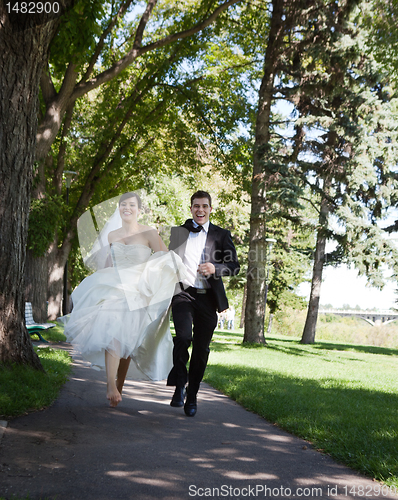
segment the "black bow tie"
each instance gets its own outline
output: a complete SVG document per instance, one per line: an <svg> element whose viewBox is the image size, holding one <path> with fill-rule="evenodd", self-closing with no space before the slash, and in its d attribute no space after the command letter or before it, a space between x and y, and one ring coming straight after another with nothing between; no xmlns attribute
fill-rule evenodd
<svg viewBox="0 0 398 500"><path fill-rule="evenodd" d="M193 220L192 219L188 219L183 225L182 227L184 227L190 231L191 232L199 232L203 230L205 230L204 229L202 225L198 225L196 228L193 224Z"/></svg>

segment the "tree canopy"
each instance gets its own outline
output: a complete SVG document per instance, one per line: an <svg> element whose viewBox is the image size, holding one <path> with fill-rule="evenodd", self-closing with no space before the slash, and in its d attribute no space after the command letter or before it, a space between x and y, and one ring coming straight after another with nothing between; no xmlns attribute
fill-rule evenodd
<svg viewBox="0 0 398 500"><path fill-rule="evenodd" d="M395 151L397 114L396 87L398 60L395 53L397 1L382 0L345 0L341 2L290 0L285 1L203 0L186 1L76 0L72 7L64 0L61 16L33 26L35 49L30 55L34 80L25 80L24 111L30 125L27 149L20 149L13 139L14 130L23 138L24 125L3 119L22 110L11 110L6 102L14 90L13 69L21 68L21 61L10 54L9 43L19 33L12 21L0 26L2 47L4 96L0 98L4 138L1 175L11 181L1 195L4 201L11 190L21 193L11 202L12 212L3 200L1 216L5 221L19 214L14 225L4 225L0 237L9 243L1 268L11 269L20 288L26 275L26 296L45 319L47 300L51 317L59 315L65 262L71 259L71 286L84 273L77 257L76 223L80 215L91 206L125 191L143 187L150 197L155 218L160 224L163 216L178 224L184 211L181 203L169 203L166 198L185 195L200 182L215 189L220 209L214 217L234 232L245 274L231 281L231 287L246 293L245 342L264 342L265 292L271 314L285 303L299 303L294 291L313 261L312 290L303 341L314 341L323 266L345 262L355 266L376 286L383 286L383 265L396 268L396 249L384 235L380 222L398 201ZM4 292L4 306L9 308L8 322L2 326L2 343L9 342L11 324L21 339L23 294L14 286ZM270 272L271 282L265 283L268 265L266 238L276 238ZM66 201L65 172L76 172ZM327 242L335 241L334 251L326 253ZM11 260L11 247L16 241L16 258ZM281 102L289 105L289 113L284 112ZM9 275L3 271L2 279L5 284ZM30 205L29 235L26 227ZM25 246L29 250L25 267ZM386 230L396 231L397 223Z"/></svg>

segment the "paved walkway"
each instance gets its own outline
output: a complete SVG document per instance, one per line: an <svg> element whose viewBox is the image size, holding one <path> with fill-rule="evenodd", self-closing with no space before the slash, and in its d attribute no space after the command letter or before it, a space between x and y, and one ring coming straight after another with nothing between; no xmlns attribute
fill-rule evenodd
<svg viewBox="0 0 398 500"><path fill-rule="evenodd" d="M89 368L87 363L76 355L70 379L63 388L57 401L48 409L12 420L6 428L0 444L0 496L9 499L14 495L24 499L29 495L29 500L94 500L127 499L150 500L154 499L175 500L197 498L225 498L229 499L302 497L307 498L398 498L387 494L376 493L379 484L361 476L316 451L307 443L283 431L244 409L208 385L203 384L198 401L198 414L193 418L186 417L182 409L169 407L172 389L165 386L165 382L127 382L122 403L115 409L109 408L105 396L105 374Z"/></svg>

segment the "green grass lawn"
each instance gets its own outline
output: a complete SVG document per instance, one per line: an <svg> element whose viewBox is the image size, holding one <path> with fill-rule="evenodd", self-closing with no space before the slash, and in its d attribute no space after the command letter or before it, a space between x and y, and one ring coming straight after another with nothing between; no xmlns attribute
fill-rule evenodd
<svg viewBox="0 0 398 500"><path fill-rule="evenodd" d="M71 366L71 360L67 351L56 349L48 345L41 344L42 347L35 347L44 369L45 373L37 371L27 366L14 365L10 367L0 366L0 418L9 419L33 411L42 409L50 405L57 397L60 389L67 379ZM41 334L45 339L55 342L65 340L62 327L57 326ZM33 335L33 339L38 338Z"/></svg>
<svg viewBox="0 0 398 500"><path fill-rule="evenodd" d="M245 407L288 431L309 441L318 449L330 454L336 460L389 485L398 486L398 349L323 341L310 345L302 345L297 338L278 336L267 338L268 346L242 346L243 334L235 332L216 331L205 376L206 381ZM57 396L70 371L70 357L66 351L53 348L49 346L37 348L46 373L39 373L27 367L16 366L11 369L0 366L0 418L9 418L49 406ZM56 327L43 334L47 340L58 341L64 340L61 327Z"/></svg>
<svg viewBox="0 0 398 500"><path fill-rule="evenodd" d="M311 442L316 448L329 454L336 460L389 485L398 486L398 349L327 342L318 342L312 345L301 345L298 340L282 336L267 338L268 346L242 346L242 333L216 332L204 380L245 407L286 430Z"/></svg>

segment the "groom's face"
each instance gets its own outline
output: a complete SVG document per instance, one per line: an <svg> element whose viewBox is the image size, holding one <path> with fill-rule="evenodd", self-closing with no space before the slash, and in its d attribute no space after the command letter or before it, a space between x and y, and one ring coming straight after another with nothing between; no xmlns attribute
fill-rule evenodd
<svg viewBox="0 0 398 500"><path fill-rule="evenodd" d="M209 219L210 214L212 209L207 198L194 198L191 208L191 212L193 219L196 223L200 225L204 225Z"/></svg>

